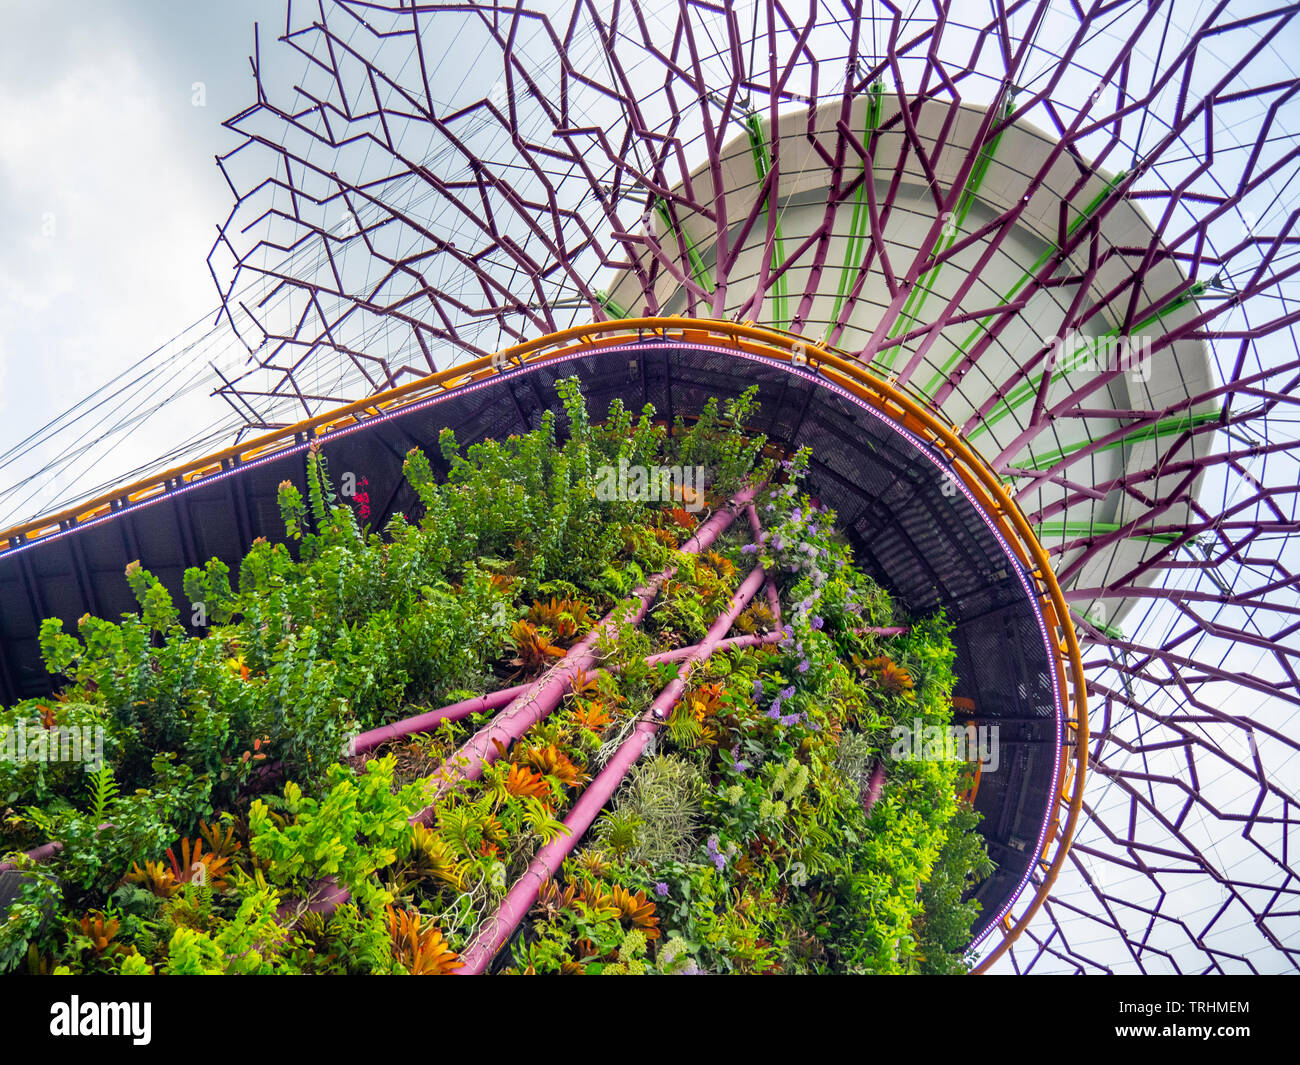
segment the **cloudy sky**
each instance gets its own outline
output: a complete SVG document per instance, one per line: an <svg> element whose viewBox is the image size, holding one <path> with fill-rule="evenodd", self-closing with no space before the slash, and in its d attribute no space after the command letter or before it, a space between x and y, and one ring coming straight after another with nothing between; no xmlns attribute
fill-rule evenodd
<svg viewBox="0 0 1300 1065"><path fill-rule="evenodd" d="M0 451L216 307L218 297L205 262L218 223L229 211L232 196L212 158L236 143L220 123L254 99L250 66L254 20L262 23L264 41L283 26L283 0L222 0L218 3L166 0L61 0L58 4L0 0L0 331Z"/></svg>

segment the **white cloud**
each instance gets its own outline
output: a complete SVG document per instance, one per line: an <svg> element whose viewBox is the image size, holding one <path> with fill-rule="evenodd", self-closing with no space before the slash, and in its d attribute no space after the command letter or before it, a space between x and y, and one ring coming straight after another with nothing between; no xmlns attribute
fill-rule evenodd
<svg viewBox="0 0 1300 1065"><path fill-rule="evenodd" d="M75 38L48 68L30 67L26 81L0 80L0 226L10 238L0 245L0 350L24 354L0 381L1 445L20 439L208 312L218 300L204 260L216 222L228 209L228 193L195 132L198 123L217 126L220 115L191 106L191 85L166 66L153 67L130 40L115 38L110 24L99 33ZM169 450L171 439L132 440L140 462Z"/></svg>

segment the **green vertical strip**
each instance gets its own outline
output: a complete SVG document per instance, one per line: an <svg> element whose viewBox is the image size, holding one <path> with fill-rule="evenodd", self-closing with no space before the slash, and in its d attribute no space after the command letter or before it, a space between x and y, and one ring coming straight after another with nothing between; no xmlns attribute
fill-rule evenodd
<svg viewBox="0 0 1300 1065"><path fill-rule="evenodd" d="M971 346L988 328L994 317L990 315L978 323L967 338L952 354L940 370L921 391L927 398L934 395L960 359L967 354ZM1067 227L1067 237L1071 236L1093 216L1127 174L1121 171L1107 185L1083 210L1080 215ZM1061 247L1054 243L1043 252L999 301L1000 307L1008 304L1027 283L1032 280L1052 256L1059 253Z"/></svg>
<svg viewBox="0 0 1300 1065"><path fill-rule="evenodd" d="M863 180L856 193L848 241L831 319L831 324L823 338L829 340L830 330L838 320L844 304L853 285L853 278L865 254L870 214L868 201L867 182L874 179L870 171L870 158L863 158ZM878 79L870 86L863 140L864 147L869 146L871 138L878 126L882 107L883 82Z"/></svg>
<svg viewBox="0 0 1300 1065"><path fill-rule="evenodd" d="M630 317L628 310L614 300L609 295L605 290L597 290L595 293L596 299L610 316L615 319L624 319Z"/></svg>
<svg viewBox="0 0 1300 1065"><path fill-rule="evenodd" d="M1041 375L1038 382L1026 381L1012 390L1002 401L993 407L967 438L972 441L985 433L995 424L1018 407L1037 396L1042 379ZM1208 288L1205 282L1197 282L1185 293L1137 324L1130 332L1130 337L1157 323L1169 315L1195 301ZM1117 326L1096 338L1092 338L1090 342L1118 338L1119 330ZM1079 347L1064 360L1068 368L1084 350ZM1061 380L1071 371L1067 368L1051 375L1051 382Z"/></svg>
<svg viewBox="0 0 1300 1065"><path fill-rule="evenodd" d="M969 176L952 218L944 228L951 230L941 244L940 255L956 242L958 233L977 197L979 189L993 159L1002 135L1001 131L982 148ZM927 300L944 264L938 264L922 277L910 292L901 313L889 330L888 338L893 339L912 327L920 318ZM895 346L877 356L877 361L885 370L891 369L900 348ZM1009 96L1003 108L1003 120L1014 111L1014 100Z"/></svg>
<svg viewBox="0 0 1300 1065"><path fill-rule="evenodd" d="M763 135L760 120L757 114L749 114L746 122L757 175L761 184L771 170L771 160L766 139ZM783 274L774 281L775 325L785 328L789 323L786 289L786 279ZM775 271L784 263L784 256L779 211L775 220L771 266ZM768 211L767 202L764 198L762 211L765 224Z"/></svg>
<svg viewBox="0 0 1300 1065"><path fill-rule="evenodd" d="M687 252L687 256L691 267L691 277L712 295L715 289L711 272L704 263L694 243L685 230L674 225L666 203L660 198L655 201L656 210L663 221L667 229L680 239Z"/></svg>

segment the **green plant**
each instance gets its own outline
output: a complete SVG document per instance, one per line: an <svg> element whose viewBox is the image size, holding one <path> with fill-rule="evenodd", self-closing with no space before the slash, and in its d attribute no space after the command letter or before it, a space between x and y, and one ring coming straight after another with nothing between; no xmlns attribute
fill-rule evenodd
<svg viewBox="0 0 1300 1065"><path fill-rule="evenodd" d="M775 577L783 618L777 646L736 649L696 665L652 756L636 764L589 836L546 889L513 948L515 968L529 972L958 972L975 907L960 900L989 867L972 814L956 803L957 767L889 762L883 796L868 815L860 799L890 726L919 717L927 725L950 721L954 653L946 618L902 618L886 592L860 572L833 515L801 490L810 454L760 466L753 390L725 407L711 402L694 423L657 424L651 406L635 413L615 401L602 424L591 418L576 377L557 382L563 413L542 415L535 431L463 447L449 430L403 463L419 506L371 534L336 497L322 448L310 448L302 477L281 484L277 496L288 544L256 540L237 568L215 559L184 573L193 636L160 581L134 562L125 575L138 609L114 621L84 616L70 633L56 620L42 624L40 650L62 686L58 700L27 700L0 713L0 726L101 728L105 761L95 771L0 760L0 798L17 811L0 826L9 847L58 838L65 846L46 868L32 872L0 929L0 967L48 972L379 973L446 971L540 848L566 834L565 813L681 667L645 658L698 639L722 612L753 561ZM538 671L557 661L608 612L593 645L602 670L577 676L562 705L469 781L422 779L490 717L482 714L394 746L359 769L338 761L354 732L495 688L517 667ZM702 491L660 503L600 498L598 470L621 463L706 466ZM678 550L705 515L750 476L762 481L763 540L748 546L742 520L697 558ZM630 594L664 568L673 569L639 625ZM770 631L776 616L761 598L741 616L740 631ZM351 898L327 916L308 905L337 885ZM859 630L902 620L909 632L886 639ZM408 821L428 805L428 827ZM258 795L276 773L278 794Z"/></svg>
<svg viewBox="0 0 1300 1065"><path fill-rule="evenodd" d="M326 788L320 800L308 796L292 781L284 787L284 800L276 804L284 811L285 823L279 826L271 816L271 806L257 799L248 810L252 855L269 864L272 883L311 895L320 879L332 877L348 888L359 903L370 909L381 908L390 901L389 893L376 883L372 874L393 864L411 829L407 818L424 805L429 788L422 782L393 790L393 758L371 760L361 776L335 763L325 771Z"/></svg>
<svg viewBox="0 0 1300 1065"><path fill-rule="evenodd" d="M114 778L111 766L105 762L99 769L90 775L89 780L90 800L89 811L90 817L98 822L102 822L108 817L111 806L118 793L118 786Z"/></svg>

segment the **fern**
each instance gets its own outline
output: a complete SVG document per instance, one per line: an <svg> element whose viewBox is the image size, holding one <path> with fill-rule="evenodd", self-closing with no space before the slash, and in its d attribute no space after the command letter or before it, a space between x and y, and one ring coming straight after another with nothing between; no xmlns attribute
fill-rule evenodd
<svg viewBox="0 0 1300 1065"><path fill-rule="evenodd" d="M93 820L98 824L106 820L110 809L117 796L119 788L110 765L105 761L97 771L90 775L90 812Z"/></svg>
<svg viewBox="0 0 1300 1065"><path fill-rule="evenodd" d="M523 800L526 812L526 819L531 830L537 834L543 845L548 844L559 838L568 835L570 831L566 825L552 816L550 808L533 796L525 796Z"/></svg>

